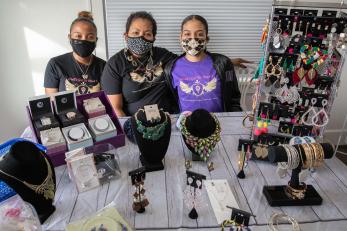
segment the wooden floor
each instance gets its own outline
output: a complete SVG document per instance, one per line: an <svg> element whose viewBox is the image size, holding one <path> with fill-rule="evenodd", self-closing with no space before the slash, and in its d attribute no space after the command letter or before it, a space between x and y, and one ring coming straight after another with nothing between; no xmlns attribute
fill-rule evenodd
<svg viewBox="0 0 347 231"><path fill-rule="evenodd" d="M205 203L198 211L199 215L198 219L193 220L188 217L189 209L183 203L183 192L185 188L186 177L184 163L186 159L191 159L191 154L184 144L180 134L173 126L171 140L165 159L165 170L147 174L145 183L146 195L150 203L144 214L137 214L131 209L133 188L128 177L128 172L140 166L138 148L127 141L127 145L117 150L119 156L122 173L120 178L93 190L84 193L78 194L74 185L68 178L66 166L56 167L56 173L58 185L55 199L56 211L44 224L45 230L64 230L67 223L89 216L113 201L121 215L137 230L220 230L207 196L206 189L202 190L202 196ZM323 205L316 206L273 207L269 206L262 192L264 185L286 185L290 177L281 180L276 174L276 165L261 161L250 161L249 170L245 179L236 178L238 171L238 157L237 146L239 137L247 138L249 131L241 127L242 114L232 113L228 114L224 113L218 116L222 127L222 140L218 144L211 157L215 167L215 171L209 172L205 163L193 163L192 170L206 175L208 179L227 179L241 209L248 211L256 215L250 222L252 230L267 230L267 223L270 216L275 212L284 212L294 217L302 224L303 230L325 230L329 229L342 230L337 227L347 227L347 167L337 158L326 160L326 164L310 174L305 183L313 185L323 199Z"/></svg>

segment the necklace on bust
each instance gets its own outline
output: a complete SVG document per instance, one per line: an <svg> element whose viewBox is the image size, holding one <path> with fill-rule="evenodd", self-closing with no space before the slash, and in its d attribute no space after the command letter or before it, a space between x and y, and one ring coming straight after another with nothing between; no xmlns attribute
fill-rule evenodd
<svg viewBox="0 0 347 231"><path fill-rule="evenodd" d="M49 163L47 159L48 158L44 158L47 166L47 175L44 181L39 185L31 184L25 181L21 180L16 177L9 174L5 172L0 169L0 172L5 175L22 183L27 187L34 191L35 191L36 194L42 194L45 198L46 199L54 199L55 191L54 193L54 188L55 188L53 179L52 175L52 171Z"/></svg>

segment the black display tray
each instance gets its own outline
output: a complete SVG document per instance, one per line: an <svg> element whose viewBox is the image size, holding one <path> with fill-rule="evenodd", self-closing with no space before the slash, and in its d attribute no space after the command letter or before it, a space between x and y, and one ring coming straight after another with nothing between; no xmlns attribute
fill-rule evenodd
<svg viewBox="0 0 347 231"><path fill-rule="evenodd" d="M294 199L288 198L285 192L286 185L282 185L278 186L264 186L263 191L264 194L270 206L295 206L316 205L321 205L322 203L322 199L321 197L312 185L307 185L307 189L305 194L305 198L300 200L296 200Z"/></svg>

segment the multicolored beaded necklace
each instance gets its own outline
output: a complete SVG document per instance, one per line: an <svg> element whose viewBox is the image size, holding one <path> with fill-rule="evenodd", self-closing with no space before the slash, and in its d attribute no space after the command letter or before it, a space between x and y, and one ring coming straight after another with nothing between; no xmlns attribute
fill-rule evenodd
<svg viewBox="0 0 347 231"><path fill-rule="evenodd" d="M221 139L220 136L221 131L220 124L217 118L214 114L210 113L214 119L216 124L216 128L214 132L211 136L204 138L196 137L191 134L188 130L186 126L186 118L188 117L184 117L181 121L181 132L185 139L186 139L186 143L194 149L194 150L200 157L202 159L206 162L210 156L211 153L213 149L217 143Z"/></svg>

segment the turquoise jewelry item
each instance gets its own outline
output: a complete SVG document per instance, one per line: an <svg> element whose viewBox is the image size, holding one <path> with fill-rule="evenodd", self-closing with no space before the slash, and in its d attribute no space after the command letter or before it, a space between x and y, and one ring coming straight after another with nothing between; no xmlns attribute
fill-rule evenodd
<svg viewBox="0 0 347 231"><path fill-rule="evenodd" d="M186 126L186 118L188 117L184 117L181 121L181 132L184 137L186 140L187 144L193 148L194 150L200 157L202 159L206 162L210 155L213 149L217 143L221 139L220 137L221 129L220 124L217 118L214 114L211 113L212 118L213 117L216 124L216 128L214 132L211 136L204 138L196 137L191 134L188 130Z"/></svg>
<svg viewBox="0 0 347 231"><path fill-rule="evenodd" d="M151 127L149 125L148 127L144 126L140 120L138 120L137 115L139 111L143 111L145 110L141 109L137 111L134 116L135 118L137 129L138 132L141 133L143 138L146 139L150 140L155 141L159 140L164 134L166 126L168 125L168 121L167 116L168 118L168 113L164 112L165 118L164 122L161 123ZM159 110L163 111L162 109Z"/></svg>

